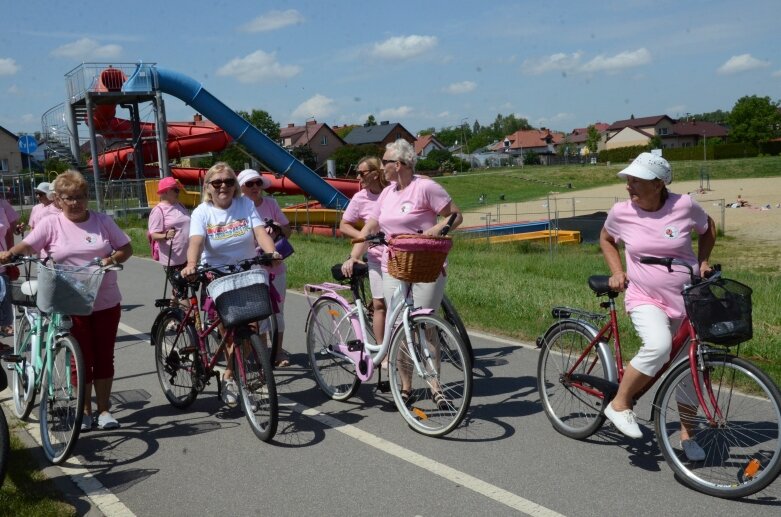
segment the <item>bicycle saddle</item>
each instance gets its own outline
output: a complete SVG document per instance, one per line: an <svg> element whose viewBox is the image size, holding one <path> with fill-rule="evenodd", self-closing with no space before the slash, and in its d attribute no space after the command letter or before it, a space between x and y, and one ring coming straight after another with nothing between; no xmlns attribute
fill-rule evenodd
<svg viewBox="0 0 781 517"><path fill-rule="evenodd" d="M611 290L609 286L609 276L601 275L596 275L589 277L588 284L591 290L594 291L597 296L603 296L607 295L612 298L617 297L619 293Z"/></svg>

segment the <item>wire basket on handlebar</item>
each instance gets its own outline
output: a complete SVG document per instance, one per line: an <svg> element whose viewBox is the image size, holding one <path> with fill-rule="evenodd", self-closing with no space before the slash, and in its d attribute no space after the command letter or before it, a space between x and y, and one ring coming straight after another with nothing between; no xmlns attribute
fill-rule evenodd
<svg viewBox="0 0 781 517"><path fill-rule="evenodd" d="M60 313L70 315L88 315L92 313L94 303L105 272L102 268L95 266L71 266L60 264L45 265L41 264L38 273L37 297L36 304L41 311L48 313Z"/></svg>
<svg viewBox="0 0 781 517"><path fill-rule="evenodd" d="M230 327L237 326L268 318L272 313L272 307L269 295L268 279L266 271L261 269L252 269L214 279L207 287L208 294L214 301L218 313L224 325Z"/></svg>
<svg viewBox="0 0 781 517"><path fill-rule="evenodd" d="M751 339L753 334L752 321L752 304L751 299L752 289L739 282L721 277L713 281L705 281L687 288L682 292L687 313L695 328L700 339L706 342L724 345L735 345Z"/></svg>

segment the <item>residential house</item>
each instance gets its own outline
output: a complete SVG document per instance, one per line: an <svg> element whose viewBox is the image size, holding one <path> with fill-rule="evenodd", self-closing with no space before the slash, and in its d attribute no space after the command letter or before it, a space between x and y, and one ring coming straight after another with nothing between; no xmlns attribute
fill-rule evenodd
<svg viewBox="0 0 781 517"><path fill-rule="evenodd" d="M389 121L383 121L378 125L366 125L354 128L350 133L345 136L344 140L347 144L354 145L358 145L373 144L382 147L399 139L403 139L414 145L416 140L414 136L399 123L389 123Z"/></svg>
<svg viewBox="0 0 781 517"><path fill-rule="evenodd" d="M310 148L316 157L316 168L320 168L335 150L345 145L345 141L340 138L328 124L324 123L319 123L315 120L308 120L303 127L291 123L280 129L280 138L282 146L289 150L296 147L307 146Z"/></svg>
<svg viewBox="0 0 781 517"><path fill-rule="evenodd" d="M572 129L574 130L564 138L564 139L572 145L576 146L578 155L583 156L590 154L587 150L586 146L588 139L588 127ZM604 146L605 133L610 124L598 122L593 124L600 136L597 151L601 150Z"/></svg>
<svg viewBox="0 0 781 517"><path fill-rule="evenodd" d="M429 134L420 136L415 141L414 146L416 155L425 159L432 150L442 150L446 148L436 137L434 134Z"/></svg>
<svg viewBox="0 0 781 517"><path fill-rule="evenodd" d="M553 132L546 128L541 129L525 130L520 130L508 135L502 140L491 146L491 150L502 152L508 155L523 159L524 154L531 152L535 153L540 159L541 164L546 165L554 161L550 158L556 155L556 146L564 140L564 134Z"/></svg>
<svg viewBox="0 0 781 517"><path fill-rule="evenodd" d="M666 115L653 116L637 118L633 116L629 119L616 121L607 128L605 134L605 149L609 150L622 147L626 147L642 145L647 145L654 136L658 136L663 139L668 135L672 135L672 129L676 121Z"/></svg>
<svg viewBox="0 0 781 517"><path fill-rule="evenodd" d="M678 121L673 126L670 134L662 138L663 148L695 147L702 144L702 139L718 139L722 141L726 141L728 134L728 130L724 127L715 123L704 121Z"/></svg>
<svg viewBox="0 0 781 517"><path fill-rule="evenodd" d="M0 125L0 174L19 173L23 167L23 156L18 146L18 137Z"/></svg>

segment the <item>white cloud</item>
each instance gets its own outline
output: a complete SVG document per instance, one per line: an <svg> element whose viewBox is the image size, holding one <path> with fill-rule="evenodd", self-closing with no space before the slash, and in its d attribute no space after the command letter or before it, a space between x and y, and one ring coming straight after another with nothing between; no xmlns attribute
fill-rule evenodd
<svg viewBox="0 0 781 517"><path fill-rule="evenodd" d="M258 50L242 58L234 58L220 68L216 73L221 76L230 76L235 77L238 81L246 84L278 79L286 79L295 76L301 71L300 67L293 65L282 65L276 59L275 53L267 53L261 50Z"/></svg>
<svg viewBox="0 0 781 517"><path fill-rule="evenodd" d="M317 94L302 103L293 111L291 116L297 119L313 117L317 119L321 119L329 116L336 111L336 106L334 100L325 96L320 94Z"/></svg>
<svg viewBox="0 0 781 517"><path fill-rule="evenodd" d="M582 70L586 72L611 71L615 71L647 64L651 61L651 53L645 48L641 48L633 51L627 51L611 56L600 55L583 65Z"/></svg>
<svg viewBox="0 0 781 517"><path fill-rule="evenodd" d="M463 81L461 82L453 83L446 87L445 90L447 93L454 94L462 94L471 92L475 90L477 85L474 81Z"/></svg>
<svg viewBox="0 0 781 517"><path fill-rule="evenodd" d="M5 75L14 75L19 69L19 67L13 58L0 58L0 76Z"/></svg>
<svg viewBox="0 0 781 517"><path fill-rule="evenodd" d="M771 63L764 61L762 61L748 54L741 54L743 55L733 56L726 61L722 66L718 68L717 72L723 75L727 75L739 73L756 69L768 67Z"/></svg>
<svg viewBox="0 0 781 517"><path fill-rule="evenodd" d="M437 116L439 118L445 118L450 117L450 112L448 111L442 111L444 112L440 112Z"/></svg>
<svg viewBox="0 0 781 517"><path fill-rule="evenodd" d="M70 43L65 44L53 50L51 54L55 56L75 59L112 58L118 57L121 53L122 47L118 45L114 44L101 45L98 41L90 38L84 37Z"/></svg>
<svg viewBox="0 0 781 517"><path fill-rule="evenodd" d="M374 44L371 54L375 57L382 59L393 60L403 60L418 56L434 48L438 42L438 38L431 36L409 35L411 36L402 36L392 37L382 42Z"/></svg>
<svg viewBox="0 0 781 517"><path fill-rule="evenodd" d="M413 111L411 107L405 105L400 107L392 108L388 108L380 111L378 115L380 119L396 119L401 118L408 115Z"/></svg>
<svg viewBox="0 0 781 517"><path fill-rule="evenodd" d="M771 74L773 78L774 77L781 77L781 69L779 69Z"/></svg>
<svg viewBox="0 0 781 517"><path fill-rule="evenodd" d="M26 113L26 114L21 115L20 120L22 124L26 124L39 123L40 121L40 116L37 116L31 113Z"/></svg>
<svg viewBox="0 0 781 517"><path fill-rule="evenodd" d="M258 17L240 27L240 30L247 32L264 32L279 29L291 25L303 23L304 19L303 15L294 9L290 9L283 11L274 10Z"/></svg>
<svg viewBox="0 0 781 517"><path fill-rule="evenodd" d="M538 59L529 59L525 60L522 66L522 70L528 74L533 75L539 75L547 72L558 71L570 72L575 71L579 66L583 53L579 51L571 54L562 53L558 53Z"/></svg>
<svg viewBox="0 0 781 517"><path fill-rule="evenodd" d="M547 126L550 128L551 125L558 124L571 120L574 116L572 113L560 112L551 117L542 117L538 119L538 124Z"/></svg>

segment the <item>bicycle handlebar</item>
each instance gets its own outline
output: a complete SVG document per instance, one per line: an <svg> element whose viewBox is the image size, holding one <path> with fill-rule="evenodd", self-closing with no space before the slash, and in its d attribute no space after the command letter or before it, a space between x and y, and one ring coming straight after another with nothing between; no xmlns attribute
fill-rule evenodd
<svg viewBox="0 0 781 517"><path fill-rule="evenodd" d="M354 244L366 242L371 244L380 245L387 245L387 241L385 239L385 234L382 232L377 232L379 233L368 235L362 238L360 237L351 239L351 243Z"/></svg>
<svg viewBox="0 0 781 517"><path fill-rule="evenodd" d="M680 266L687 269L691 280L691 284L694 285L706 279L714 280L719 278L721 275L721 265L717 264L713 266L713 271L708 275L704 277L695 275L693 267L685 261L676 258L668 257L655 257L645 256L640 258L641 264L660 265L666 267L669 272L673 272L672 266Z"/></svg>
<svg viewBox="0 0 781 517"><path fill-rule="evenodd" d="M226 264L213 266L206 263L199 265L196 269L194 280L190 280L181 276L180 272L175 273L172 277L172 281L179 283L193 283L199 281L206 273L216 273L220 276L224 276L242 271L248 270L254 265L270 266L275 261L273 253L262 253L255 257L248 259L242 260L232 264Z"/></svg>
<svg viewBox="0 0 781 517"><path fill-rule="evenodd" d="M49 256L43 259L33 255L23 255L15 254L11 256L7 265L18 265L26 263L38 263L46 267L47 263L55 261ZM112 264L105 266L102 265L102 259L99 257L95 257L81 267L77 267L76 271L80 271L92 266L98 266L100 270L107 271L119 271L123 270L123 264Z"/></svg>

